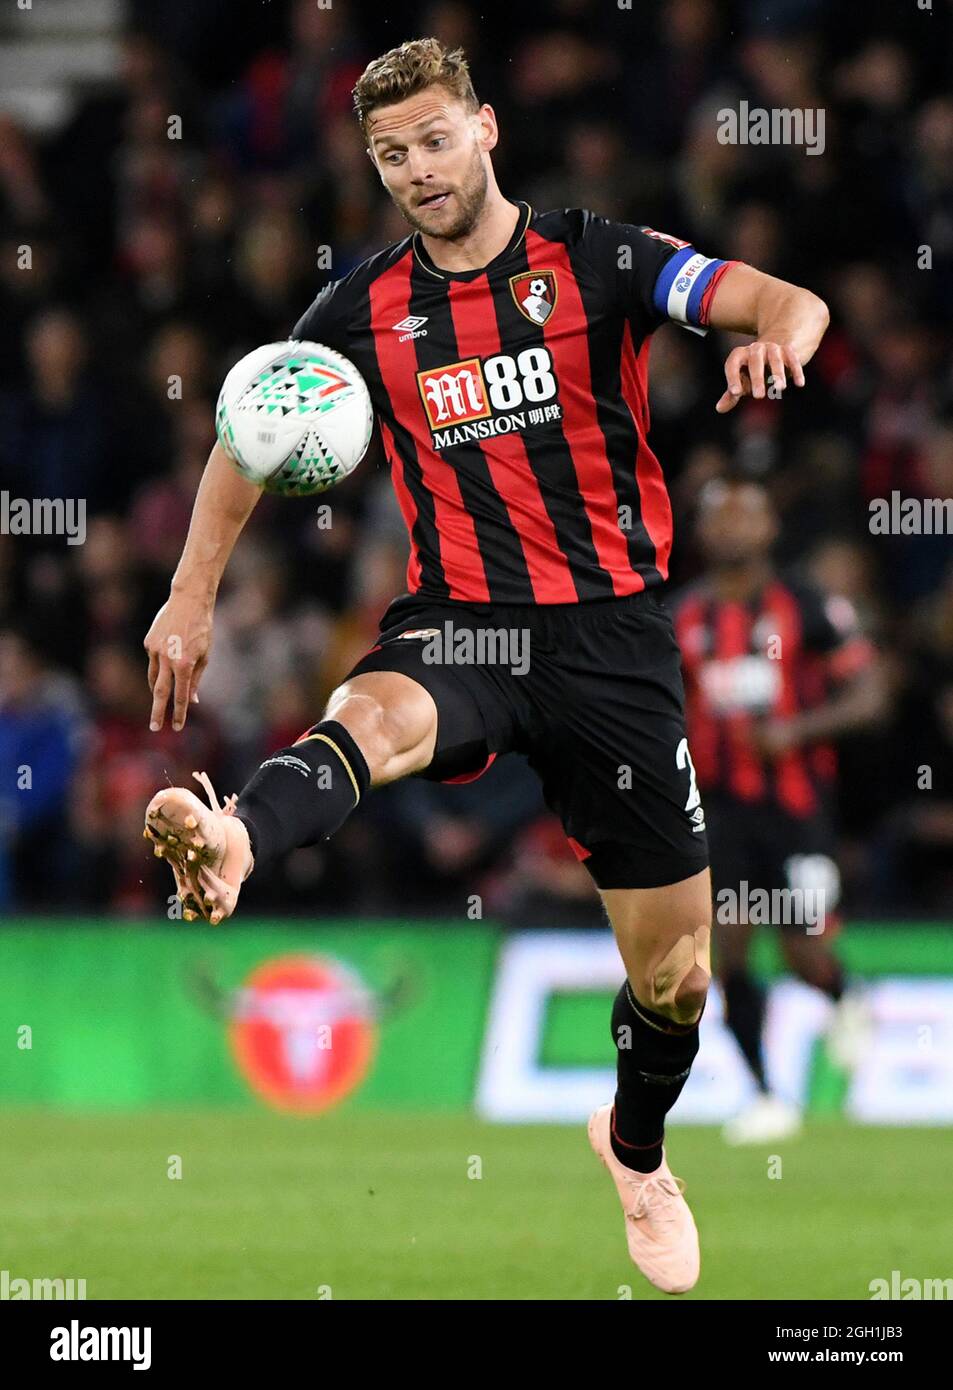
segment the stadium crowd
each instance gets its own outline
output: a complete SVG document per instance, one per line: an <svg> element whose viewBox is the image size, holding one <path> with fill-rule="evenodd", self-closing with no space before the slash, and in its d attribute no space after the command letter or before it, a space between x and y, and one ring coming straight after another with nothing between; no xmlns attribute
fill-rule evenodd
<svg viewBox="0 0 953 1390"><path fill-rule="evenodd" d="M167 592L213 435L214 398L227 368L251 347L285 337L319 288L406 231L372 169L350 107L350 88L370 57L405 38L431 33L467 48L478 94L495 105L502 129L495 162L502 191L538 206L579 206L690 238L705 254L736 258L816 290L830 303L833 323L796 400L748 402L726 418L714 413L731 340L662 328L651 361L652 444L669 480L677 524L672 591L696 578L702 562L693 540L694 503L707 480L736 473L766 481L784 521L777 558L852 600L885 658L891 707L881 727L844 741L838 806L848 913L941 913L953 907L953 542L948 535L871 535L868 503L878 497L953 498L953 126L951 6L852 5L843 0L666 0L629 6L600 0L494 5L258 4L131 4L114 81L82 92L66 127L40 138L0 111L0 482L11 497L86 499L86 539L0 534L0 906L5 911L161 913L170 885L141 839L142 810L156 787L206 768L221 794L239 788L263 756L316 721L328 692L373 641L379 614L404 585L406 542L378 441L354 477L319 502L262 500L232 560L217 603L214 653L184 733L149 734L144 633ZM328 848L301 849L267 882L249 882L249 908L294 914L428 912L465 921L475 892L485 913L540 925L593 921L595 898L521 758L509 757L472 786L445 788L416 779L374 794ZM718 112L747 100L752 107L824 109L825 150L720 143Z"/></svg>

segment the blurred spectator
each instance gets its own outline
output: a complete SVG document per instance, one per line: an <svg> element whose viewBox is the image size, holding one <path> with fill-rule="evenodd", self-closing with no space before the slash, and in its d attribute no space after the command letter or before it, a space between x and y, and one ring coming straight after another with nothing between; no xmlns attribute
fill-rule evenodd
<svg viewBox="0 0 953 1390"><path fill-rule="evenodd" d="M148 731L150 699L137 655L119 643L110 641L90 646L85 683L92 703L92 724L88 750L75 781L71 806L74 837L83 854L86 903L100 903L118 912L135 913L154 907L157 876L143 849L142 805L163 785L190 785L193 770L207 770L214 780L219 772L218 736L205 710L193 711L185 730L175 735L169 721L158 735Z"/></svg>
<svg viewBox="0 0 953 1390"><path fill-rule="evenodd" d="M75 854L69 838L66 813L69 792L81 750L84 727L76 684L49 669L24 632L9 628L0 630L0 906L8 912L18 909L66 906L77 891Z"/></svg>
<svg viewBox="0 0 953 1390"><path fill-rule="evenodd" d="M35 315L26 330L26 358L27 380L24 389L9 389L3 402L4 429L0 438L0 474L24 496L58 498L83 496L92 510L107 503L112 475L110 424L104 389L92 366L86 329L76 314L62 306L52 306Z"/></svg>

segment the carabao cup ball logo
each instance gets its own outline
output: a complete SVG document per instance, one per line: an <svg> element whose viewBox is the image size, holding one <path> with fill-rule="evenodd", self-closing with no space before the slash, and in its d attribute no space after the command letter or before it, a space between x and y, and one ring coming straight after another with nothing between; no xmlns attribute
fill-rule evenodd
<svg viewBox="0 0 953 1390"><path fill-rule="evenodd" d="M235 999L229 1030L229 1041L238 1066L254 1092L275 1108L312 1114L329 1108L357 1089L367 1074L377 1044L372 995L352 972L336 961L314 956L290 955L264 962L251 973Z"/></svg>

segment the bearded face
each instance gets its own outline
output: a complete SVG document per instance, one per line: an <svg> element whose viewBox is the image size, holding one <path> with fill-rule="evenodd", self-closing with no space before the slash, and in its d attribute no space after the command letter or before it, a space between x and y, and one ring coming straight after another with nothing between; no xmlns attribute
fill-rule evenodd
<svg viewBox="0 0 953 1390"><path fill-rule="evenodd" d="M484 211L489 185L487 153L495 139L488 146L485 123L438 86L372 113L367 124L370 152L386 189L407 223L428 237L452 240L464 238L474 229Z"/></svg>

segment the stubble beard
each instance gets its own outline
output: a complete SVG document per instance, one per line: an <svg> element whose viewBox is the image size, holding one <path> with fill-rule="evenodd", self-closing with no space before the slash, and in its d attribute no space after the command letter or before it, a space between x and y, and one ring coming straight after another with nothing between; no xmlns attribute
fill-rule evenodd
<svg viewBox="0 0 953 1390"><path fill-rule="evenodd" d="M486 204L488 185L488 178L485 166L478 150L474 149L472 162L460 187L452 190L457 206L457 215L446 225L434 226L427 220L418 216L416 208L394 200L401 214L414 229L435 239L457 240L468 236L476 226Z"/></svg>

